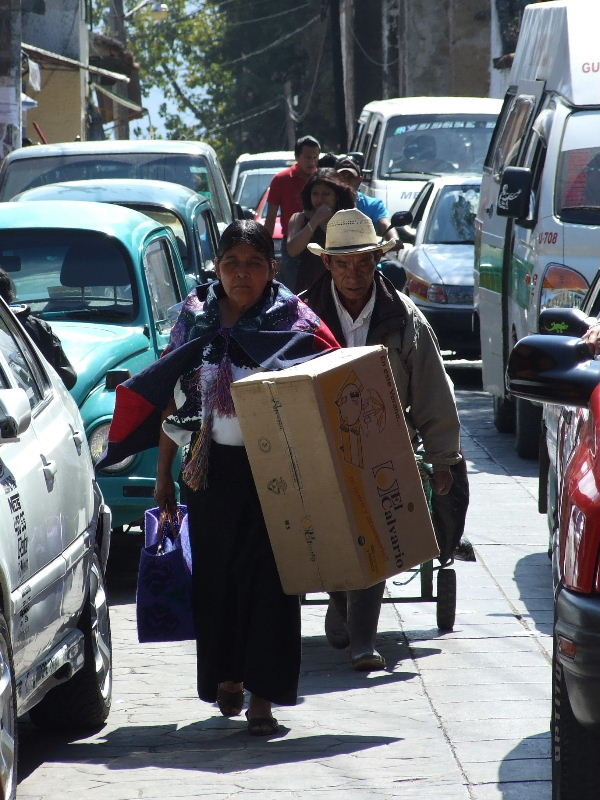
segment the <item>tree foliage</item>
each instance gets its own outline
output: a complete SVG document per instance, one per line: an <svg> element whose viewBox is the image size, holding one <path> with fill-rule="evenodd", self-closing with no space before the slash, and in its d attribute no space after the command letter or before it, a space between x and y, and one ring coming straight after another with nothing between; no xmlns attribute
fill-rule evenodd
<svg viewBox="0 0 600 800"><path fill-rule="evenodd" d="M143 93L158 88L166 98L159 111L169 138L201 138L214 145L227 168L240 152L287 149L290 136L288 117L292 118L297 136L309 133L320 139L325 147L339 149L340 144L333 120L333 98L330 26L326 0L280 0L276 5L270 0L195 0L168 0L169 17L161 22L154 21L149 14L139 12L128 21L128 40L138 62ZM292 102L286 101L285 90L287 81Z"/></svg>

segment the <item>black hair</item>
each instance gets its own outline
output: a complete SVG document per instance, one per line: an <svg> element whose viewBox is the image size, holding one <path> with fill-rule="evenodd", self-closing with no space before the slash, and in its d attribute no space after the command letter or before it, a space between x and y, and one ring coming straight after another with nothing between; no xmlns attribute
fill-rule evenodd
<svg viewBox="0 0 600 800"><path fill-rule="evenodd" d="M228 250L238 245L243 244L249 245L266 258L270 263L275 259L273 239L265 227L254 220L243 219L232 222L224 231L220 239L217 250L217 259L222 258Z"/></svg>
<svg viewBox="0 0 600 800"><path fill-rule="evenodd" d="M355 208L356 192L341 181L334 169L324 168L326 169L319 169L306 183L301 193L301 197L304 211L309 211L313 210L311 196L311 192L314 185L318 183L322 183L333 189L336 195L336 204L335 211Z"/></svg>
<svg viewBox="0 0 600 800"><path fill-rule="evenodd" d="M14 302L15 298L15 290L13 281L4 269L0 268L0 296L5 300L7 304Z"/></svg>
<svg viewBox="0 0 600 800"><path fill-rule="evenodd" d="M329 152L322 154L318 161L318 168L335 168L339 157L333 153Z"/></svg>
<svg viewBox="0 0 600 800"><path fill-rule="evenodd" d="M320 143L313 137L308 135L303 137L298 138L295 144L295 150L294 148L295 157L298 157L301 153L303 147L318 148L320 149Z"/></svg>

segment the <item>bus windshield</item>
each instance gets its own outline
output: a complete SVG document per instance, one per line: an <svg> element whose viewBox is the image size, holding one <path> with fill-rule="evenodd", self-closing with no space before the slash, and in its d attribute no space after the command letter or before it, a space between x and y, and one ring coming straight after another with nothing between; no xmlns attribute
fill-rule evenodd
<svg viewBox="0 0 600 800"><path fill-rule="evenodd" d="M395 116L388 121L378 173L378 178L404 180L407 174L446 174L456 172L481 172L497 116L490 114L428 114Z"/></svg>

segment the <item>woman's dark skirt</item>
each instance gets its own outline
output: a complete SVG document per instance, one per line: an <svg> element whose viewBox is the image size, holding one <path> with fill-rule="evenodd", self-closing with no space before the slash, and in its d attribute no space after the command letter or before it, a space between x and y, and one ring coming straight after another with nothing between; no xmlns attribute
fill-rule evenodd
<svg viewBox="0 0 600 800"><path fill-rule="evenodd" d="M216 701L218 683L225 681L243 681L245 688L258 696L280 705L294 705L297 700L301 642L299 597L283 594L245 448L211 444L207 489L186 492L192 543L194 588L194 607L197 629L198 694L203 701Z"/></svg>

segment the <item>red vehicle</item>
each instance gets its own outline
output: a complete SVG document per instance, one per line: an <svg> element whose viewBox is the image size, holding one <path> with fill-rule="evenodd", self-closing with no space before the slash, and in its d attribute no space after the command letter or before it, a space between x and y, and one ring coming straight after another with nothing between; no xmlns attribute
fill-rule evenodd
<svg viewBox="0 0 600 800"><path fill-rule="evenodd" d="M278 215L276 219L273 235L275 250L275 256L278 261L281 255L281 244L283 237L281 226L280 216ZM258 204L254 218L259 223L264 224L267 212L267 204L268 188L263 194Z"/></svg>
<svg viewBox="0 0 600 800"><path fill-rule="evenodd" d="M600 795L600 770L598 766L600 747L600 360L594 359L587 345L579 338L588 326L591 314L597 316L600 310L600 286L598 282L590 291L583 310L549 308L540 315L539 330L551 333L527 336L517 343L510 356L508 367L508 388L512 396L545 403L545 434L541 450L540 510L549 512L552 565L555 590L552 705L553 800L596 800Z"/></svg>

